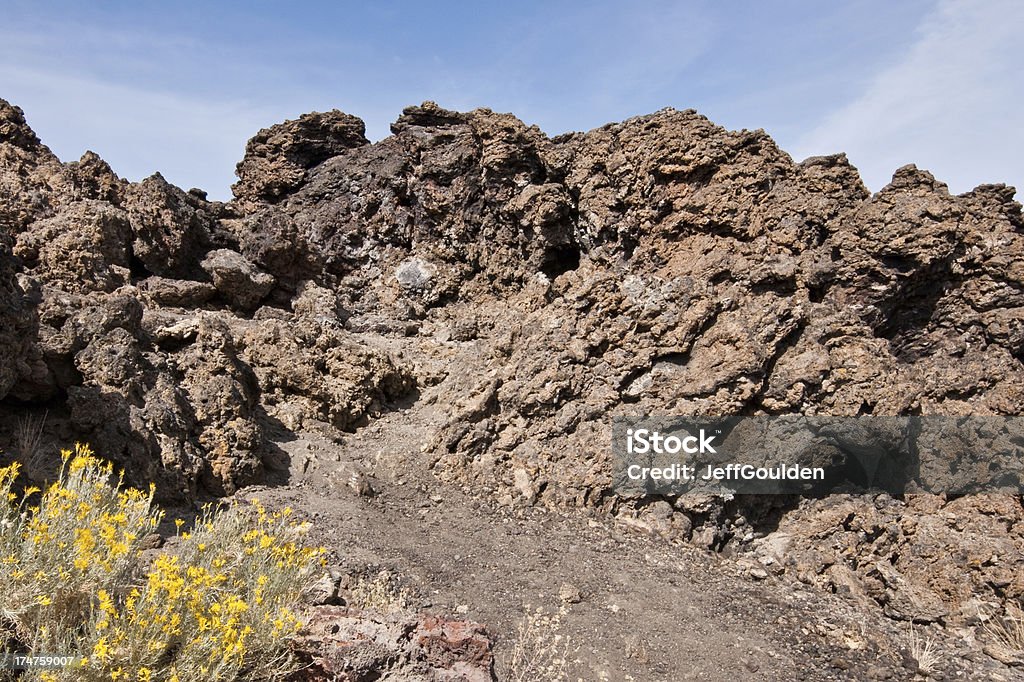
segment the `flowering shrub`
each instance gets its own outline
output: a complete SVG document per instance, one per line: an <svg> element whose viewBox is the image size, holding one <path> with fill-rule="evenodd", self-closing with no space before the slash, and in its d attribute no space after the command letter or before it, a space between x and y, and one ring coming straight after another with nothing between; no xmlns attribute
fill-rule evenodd
<svg viewBox="0 0 1024 682"><path fill-rule="evenodd" d="M28 488L21 497L12 492L19 465L0 469L0 490L5 502L0 509L0 647L35 654L74 655L75 664L61 669L29 669L19 680L113 680L168 681L262 679L283 676L295 666L286 643L301 623L292 609L311 570L321 560L322 550L302 547L301 536L306 527L291 520L289 510L269 515L258 503L215 514L208 510L169 552L160 553L148 568L140 570L141 540L158 526L162 513L152 508L152 495L111 485L112 465L101 462L86 446L77 445L74 452L64 452L64 466L59 480L44 490Z"/></svg>

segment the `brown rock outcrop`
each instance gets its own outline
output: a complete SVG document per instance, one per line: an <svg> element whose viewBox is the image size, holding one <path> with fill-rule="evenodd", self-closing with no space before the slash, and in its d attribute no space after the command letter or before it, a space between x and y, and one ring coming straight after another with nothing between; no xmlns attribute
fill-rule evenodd
<svg viewBox="0 0 1024 682"><path fill-rule="evenodd" d="M237 403L238 416L257 405L281 406L348 429L411 385L398 369L378 370L337 327L386 336L413 334L406 345L415 348L423 322L445 323L450 338L491 347L492 371L434 439L438 473L446 477L478 476L515 495L512 470L525 470L542 498L573 504L594 504L608 493L602 455L553 459L545 452L582 453L583 443L605 435L611 415L662 410L690 413L1019 413L1022 401L1021 211L1009 188L992 185L956 198L926 172L899 168L891 184L872 198L843 155L794 162L761 131L726 132L693 111L667 111L552 140L511 116L483 110L458 114L427 103L405 110L388 139L369 145L359 120L339 112L310 114L255 135L238 170L237 201L225 207L170 186L158 176L127 187L95 156L61 166L31 132L19 110L4 104L5 213L26 284L40 292L43 328L31 354L48 368L21 366L23 398L52 396L80 382L72 357L114 327L78 311L99 310L96 296L128 296L155 322L131 334L141 353L156 353L160 368L198 339L192 310L221 315L260 388ZM465 468L486 451L496 466ZM369 367L349 381L345 367ZM239 444L260 441L255 430Z"/></svg>
<svg viewBox="0 0 1024 682"><path fill-rule="evenodd" d="M693 111L666 111L552 139L510 115L483 110L452 113L430 102L404 110L388 138L370 145L360 120L337 111L311 114L260 131L247 145L232 203L219 204L169 185L159 175L134 185L122 182L93 154L63 165L37 140L18 109L0 101L0 394L66 411L71 429L144 480L157 480L168 498L225 492L263 478L276 462L271 434L315 422L353 431L423 387L453 375L444 423L430 435L425 453L436 474L507 502L598 508L646 527L731 551L750 549L760 530L740 501L627 499L612 491L608 447L612 417L641 414L876 414L1021 415L1024 405L1024 223L1012 188L988 184L956 197L928 173L909 165L896 171L891 184L871 196L843 154L795 162L762 131L726 131ZM1020 568L1010 560L939 577L936 563L907 557L957 551L968 535L931 525L919 501L872 509L849 501L856 522L892 539L857 563L822 550L818 541L790 526L792 544L816 582L870 597L898 618L955 621L966 592L999 601L1018 595L992 566ZM992 516L1009 519L1012 537L992 552L1019 552L1019 513L1005 497L989 505L943 501L938 508L964 515L964 526L984 533ZM837 508L786 500L768 502L765 515L838 514ZM834 530L837 543L863 542L856 529ZM919 524L915 535L897 523L901 515Z"/></svg>
<svg viewBox="0 0 1024 682"><path fill-rule="evenodd" d="M238 198L256 201L277 201L298 187L306 179L306 172L325 161L350 149L368 144L365 134L365 124L356 117L335 110L330 112L305 114L295 121L288 121L260 131L247 143L245 156L235 169L240 181L232 188Z"/></svg>
<svg viewBox="0 0 1024 682"><path fill-rule="evenodd" d="M482 625L432 616L417 618L406 615L380 615L343 607L320 606L312 610L311 618L295 644L296 652L309 663L294 679L318 681L370 682L381 678L382 672L391 678L433 682L492 682L494 678L490 639Z"/></svg>
<svg viewBox="0 0 1024 682"><path fill-rule="evenodd" d="M199 268L202 255L211 248L215 229L216 207L203 199L171 185L157 174L129 187L125 204L132 227L133 240L131 244L132 252L150 274L171 278L193 279L202 272Z"/></svg>

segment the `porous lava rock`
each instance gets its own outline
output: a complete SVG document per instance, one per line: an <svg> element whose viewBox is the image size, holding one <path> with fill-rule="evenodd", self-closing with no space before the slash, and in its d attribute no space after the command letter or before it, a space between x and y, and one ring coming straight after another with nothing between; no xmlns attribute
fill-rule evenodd
<svg viewBox="0 0 1024 682"><path fill-rule="evenodd" d="M988 184L956 197L928 173L910 166L897 170L890 185L872 196L842 154L795 162L761 131L726 131L695 112L670 110L552 139L508 114L448 111L431 102L404 110L388 139L370 145L360 120L337 111L311 114L262 130L248 143L233 201L226 206L174 187L157 175L137 184L121 182L95 154L63 165L36 139L20 111L4 102L1 133L5 233L14 245L21 291L38 292L41 327L3 379L25 401L51 399L87 382L74 357L116 327L127 331L141 354L178 371L212 320L221 319L237 349L221 357L227 369L240 362L252 376L231 389L216 421L246 420L279 407L350 430L413 384L412 372L383 359L372 337L399 338L414 353L427 332L442 325L449 343L478 343L489 355L469 396L457 396L450 419L432 438L436 470L443 478L468 479L517 497L514 471L527 471L529 487L554 504L595 504L608 496L607 463L601 453L583 455L585 444L606 436L611 416L628 413L1017 414L1022 400L1022 221L1012 188ZM256 448L259 429L246 427L230 438L198 437L223 447ZM148 324L120 325L115 300L141 307ZM494 466L473 465L482 456Z"/></svg>
<svg viewBox="0 0 1024 682"><path fill-rule="evenodd" d="M763 131L727 131L692 110L669 110L554 138L506 113L449 111L431 102L405 109L386 139L370 144L360 119L341 112L314 113L261 130L246 147L232 201L222 204L174 187L158 176L127 184L93 153L64 165L35 137L18 108L0 100L0 392L6 410L46 406L74 433L129 469L134 481L155 480L168 500L229 493L282 467L273 439L312 424L342 432L362 429L384 412L414 405L422 388L438 385L445 414L424 438L423 453L437 476L502 502L596 509L651 530L729 552L760 551L753 541L785 534L795 564L762 547L775 564L822 586L871 599L894 618L922 622L968 622L964 599L1002 604L1021 592L1003 570L1019 572L1020 500L803 500L642 499L619 496L612 487L609 448L612 418L644 414L733 415L1020 415L1024 404L1024 221L1012 187L989 183L957 196L928 172L910 165L896 170L891 183L872 195L844 154L793 160ZM990 547L996 562L966 551L972 535L1000 528L1010 534ZM833 519L843 528L800 529L801 518ZM950 574L934 556L966 556Z"/></svg>
<svg viewBox="0 0 1024 682"><path fill-rule="evenodd" d="M365 126L360 119L336 110L325 113L309 113L296 120L276 125L260 131L248 142L243 159L235 169L239 179L233 189L237 197L254 201L276 201L301 185L306 177L306 172L319 164L352 148L368 144L365 134Z"/></svg>

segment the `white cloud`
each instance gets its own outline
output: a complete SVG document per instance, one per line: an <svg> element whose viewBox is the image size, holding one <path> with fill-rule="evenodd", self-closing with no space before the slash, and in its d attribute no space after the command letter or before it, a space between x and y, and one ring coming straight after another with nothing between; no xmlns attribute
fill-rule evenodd
<svg viewBox="0 0 1024 682"><path fill-rule="evenodd" d="M1024 129L1021 125L1024 90L1020 68L1024 61L1024 48L1019 31L1024 24L1024 4L1014 0L975 2L971 0L944 0L920 27L915 41L902 59L879 72L859 97L827 116L817 127L802 137L793 150L798 157L846 151L870 189L876 191L889 182L894 169L910 162L929 170L958 194L986 182L1005 182L1024 190Z"/></svg>

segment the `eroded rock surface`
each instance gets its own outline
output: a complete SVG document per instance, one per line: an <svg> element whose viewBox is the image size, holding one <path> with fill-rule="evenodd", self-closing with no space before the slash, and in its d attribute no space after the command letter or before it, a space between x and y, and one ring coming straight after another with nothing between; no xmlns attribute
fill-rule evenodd
<svg viewBox="0 0 1024 682"><path fill-rule="evenodd" d="M494 681L491 644L485 629L478 624L448 620L434 616L420 617L380 615L343 607L320 606L313 610L311 617L296 645L299 654L310 662L296 679L320 681L370 682L381 678L382 673L393 679L415 680L419 682L490 682Z"/></svg>
<svg viewBox="0 0 1024 682"><path fill-rule="evenodd" d="M46 406L67 430L129 469L131 481L156 480L166 500L225 493L287 469L273 441L284 433L314 425L343 435L372 425L378 415L414 405L424 386L444 386L445 419L427 434L423 453L435 475L508 505L532 504L600 510L641 528L729 552L761 555L769 568L877 604L893 619L970 625L973 615L1021 598L1020 499L775 501L768 505L711 499L624 499L612 492L608 447L613 416L643 414L1020 415L1024 402L1024 221L1012 187L986 184L957 197L927 172L908 165L872 196L843 154L795 162L762 131L726 131L693 111L666 111L552 139L508 114L447 111L430 102L404 110L388 138L370 145L360 120L338 111L308 115L261 130L247 145L232 203L221 204L171 186L158 175L136 184L123 182L94 154L64 165L34 136L21 111L0 100L0 393L10 410ZM978 555L969 546L978 535L998 537Z"/></svg>

